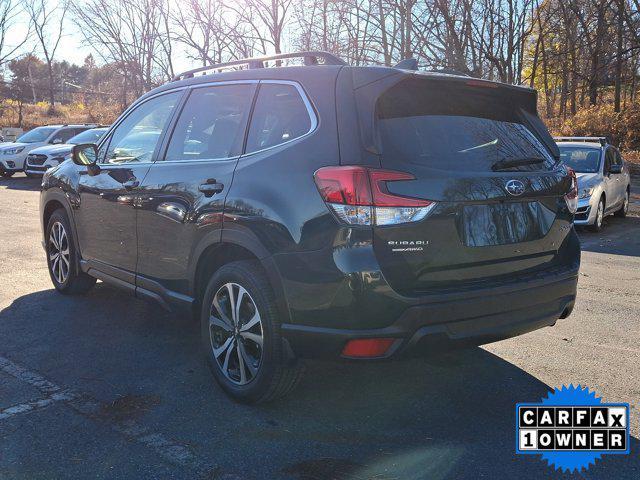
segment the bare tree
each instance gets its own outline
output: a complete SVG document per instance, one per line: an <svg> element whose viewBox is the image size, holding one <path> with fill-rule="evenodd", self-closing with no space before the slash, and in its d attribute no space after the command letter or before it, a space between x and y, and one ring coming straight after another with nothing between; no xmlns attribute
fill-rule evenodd
<svg viewBox="0 0 640 480"><path fill-rule="evenodd" d="M31 32L31 23L28 24L26 33L20 36L16 31L18 21L23 11L23 5L12 0L0 0L0 67L17 54L27 41ZM12 43L7 43L8 38L12 39Z"/></svg>
<svg viewBox="0 0 640 480"><path fill-rule="evenodd" d="M91 46L99 57L105 62L117 65L122 79L122 102L126 106L129 91L138 96L169 77L173 74L173 65L169 57L172 53L170 14L165 3L160 0L89 0L73 5L73 14L76 21L81 27L86 43Z"/></svg>
<svg viewBox="0 0 640 480"><path fill-rule="evenodd" d="M268 46L272 47L276 54L282 53L282 49L284 33L285 23L289 16L289 11L293 0L244 0L237 2L231 0L226 3L227 8L235 14L240 19L241 23L245 24L250 28L244 32L256 38L259 42L264 53L268 50Z"/></svg>
<svg viewBox="0 0 640 480"><path fill-rule="evenodd" d="M36 36L47 65L49 84L49 111L53 113L55 106L55 85L53 67L54 59L61 39L63 35L65 19L68 10L69 4L66 0L54 4L53 6L45 0L23 0L23 4Z"/></svg>

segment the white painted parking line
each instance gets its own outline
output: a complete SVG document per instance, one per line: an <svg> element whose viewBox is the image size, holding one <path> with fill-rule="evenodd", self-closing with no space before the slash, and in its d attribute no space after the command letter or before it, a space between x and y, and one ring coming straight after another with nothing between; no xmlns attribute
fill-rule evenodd
<svg viewBox="0 0 640 480"><path fill-rule="evenodd" d="M18 414L45 408L56 402L62 402L77 413L93 421L97 421L106 425L129 440L136 442L154 450L163 458L172 464L190 468L196 472L204 474L213 471L214 466L201 461L188 447L170 439L160 433L152 431L134 420L116 420L100 414L108 406L85 393L63 388L39 374L29 370L0 355L0 370L34 387L47 395L45 398L7 408L0 412L0 420L8 418Z"/></svg>
<svg viewBox="0 0 640 480"><path fill-rule="evenodd" d="M0 410L0 420L6 419L14 416L20 414L28 413L34 411L43 409L52 405L60 401L68 401L74 398L73 394L66 392L58 392L44 398L23 403Z"/></svg>
<svg viewBox="0 0 640 480"><path fill-rule="evenodd" d="M30 371L20 366L1 356L0 357L0 370L1 370L17 379L22 381L36 388L46 394L54 394L62 389L38 374Z"/></svg>

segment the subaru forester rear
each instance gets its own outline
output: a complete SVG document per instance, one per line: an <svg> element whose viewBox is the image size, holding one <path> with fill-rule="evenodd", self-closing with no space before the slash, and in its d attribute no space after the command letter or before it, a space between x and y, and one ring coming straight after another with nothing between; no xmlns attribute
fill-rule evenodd
<svg viewBox="0 0 640 480"><path fill-rule="evenodd" d="M536 94L533 90L469 78L432 73L418 73L378 68L350 68L339 73L337 103L341 153L340 165L321 168L314 173L317 187L325 203L344 230L333 241L332 247L306 264L308 278L329 279L332 271L343 280L335 283L327 306L314 295L304 296L305 310L324 310L327 318L312 325L302 317L283 327L296 353L376 359L408 352L426 352L445 345L486 343L551 325L570 314L575 300L580 253L579 242L572 225L577 200L575 175L559 162L559 151L536 112ZM294 286L287 296L298 300L300 292ZM296 265L281 264L286 273Z"/></svg>

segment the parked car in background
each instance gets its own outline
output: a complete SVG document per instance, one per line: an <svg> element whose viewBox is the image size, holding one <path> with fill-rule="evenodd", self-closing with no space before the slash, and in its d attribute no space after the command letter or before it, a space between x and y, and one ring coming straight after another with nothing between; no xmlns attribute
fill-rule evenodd
<svg viewBox="0 0 640 480"><path fill-rule="evenodd" d="M0 176L9 177L18 172L24 170L25 160L28 154L33 150L42 146L64 144L72 137L88 129L96 127L96 124L71 125L50 125L35 128L17 138L15 142L11 143L6 143L0 147Z"/></svg>
<svg viewBox="0 0 640 480"><path fill-rule="evenodd" d="M563 163L575 171L578 181L579 199L574 224L585 226L594 231L600 231L603 227L605 216L613 214L623 218L628 212L630 192L630 172L628 167L617 148L609 144L606 137L555 137Z"/></svg>
<svg viewBox="0 0 640 480"><path fill-rule="evenodd" d="M368 360L429 352L445 347L486 343L550 326L571 314L576 295L581 246L572 224L577 200L576 176L560 162L558 148L537 113L535 90L458 75L415 71L417 63L406 61L396 67L353 67L328 52L307 52L231 62L190 71L144 95L123 113L97 145L74 145L72 159L44 172L39 209L49 274L55 288L64 294L85 293L100 278L171 309L193 312L200 318L203 352L218 383L233 398L247 402L266 401L287 393L299 380L301 357ZM303 59L305 66L265 68L264 61ZM219 72L243 64L249 68Z"/></svg>
<svg viewBox="0 0 640 480"><path fill-rule="evenodd" d="M31 150L26 158L24 169L25 173L30 177L40 176L48 169L70 158L73 145L87 143L97 143L108 129L106 125L86 130L70 138L67 143L52 145L48 145Z"/></svg>

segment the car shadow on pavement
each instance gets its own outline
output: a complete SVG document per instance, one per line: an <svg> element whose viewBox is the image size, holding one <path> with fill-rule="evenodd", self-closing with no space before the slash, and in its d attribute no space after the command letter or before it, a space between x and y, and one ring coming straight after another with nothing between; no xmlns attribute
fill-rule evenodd
<svg viewBox="0 0 640 480"><path fill-rule="evenodd" d="M640 217L636 216L628 216L624 218L606 217L604 229L600 232L591 232L583 228L577 229L580 240L582 250L600 253L631 256L640 256L640 237L637 232L640 232Z"/></svg>
<svg viewBox="0 0 640 480"><path fill-rule="evenodd" d="M64 387L72 387L104 399L136 391L155 398L138 421L157 426L164 435L188 444L198 456L216 463L218 471L245 479L264 478L359 480L473 478L572 478L555 472L536 456L515 454L515 405L519 402L538 402L554 387L481 347L458 351L431 358L368 363L350 362L307 362L307 371L298 387L286 397L266 405L248 406L231 402L214 383L200 354L199 326L101 283L84 297L61 296L50 289L21 296L0 312L0 353L46 376ZM639 443L634 437L630 456L609 455L590 468L581 478L637 478L640 470ZM189 477L181 467L176 467L177 478Z"/></svg>
<svg viewBox="0 0 640 480"><path fill-rule="evenodd" d="M39 178L30 178L21 173L19 173L9 178L0 177L0 189L23 190L39 191L41 188L42 179L38 177Z"/></svg>

